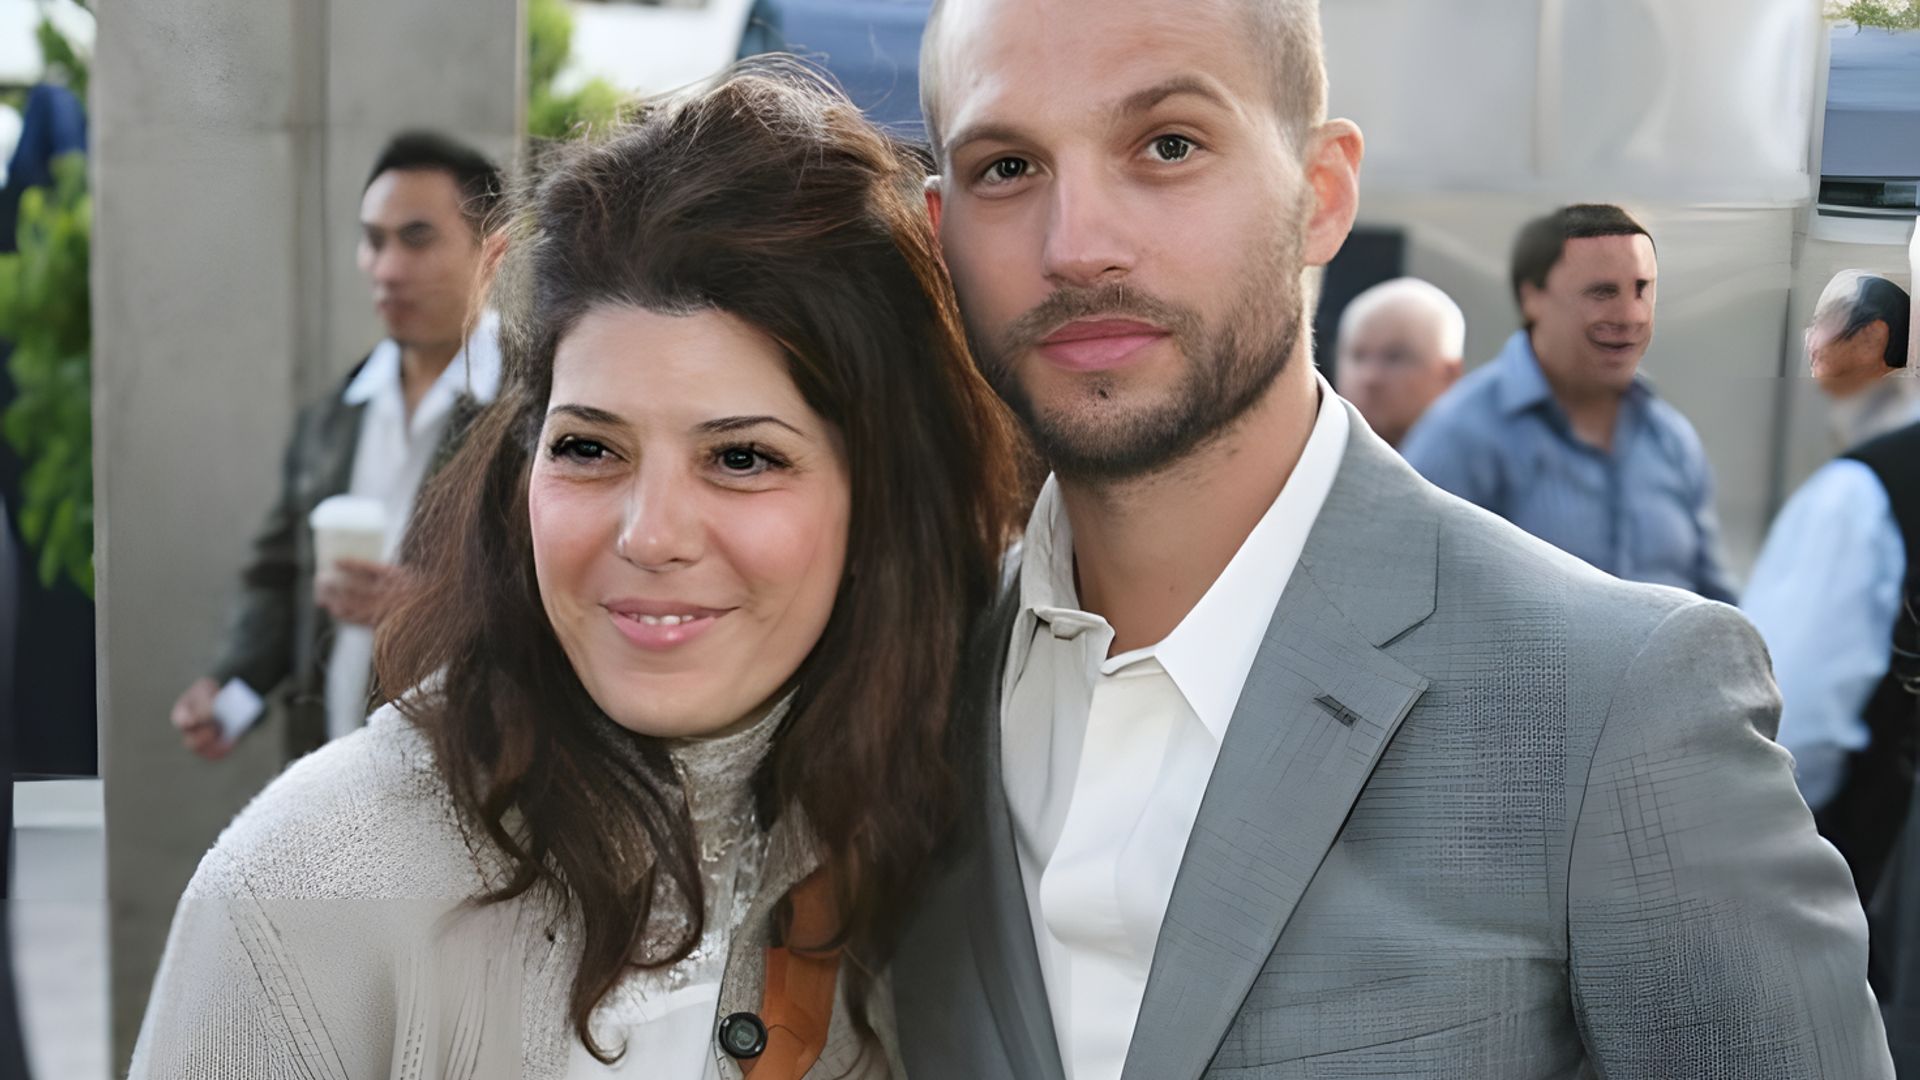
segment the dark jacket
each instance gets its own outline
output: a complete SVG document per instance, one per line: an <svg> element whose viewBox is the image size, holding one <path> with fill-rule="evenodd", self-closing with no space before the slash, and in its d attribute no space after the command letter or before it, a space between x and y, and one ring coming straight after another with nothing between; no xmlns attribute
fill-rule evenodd
<svg viewBox="0 0 1920 1080"><path fill-rule="evenodd" d="M280 493L254 538L251 557L241 573L242 591L210 675L220 684L237 677L263 696L285 691L287 758L293 759L320 746L326 740L325 665L333 638L332 619L314 603L315 554L308 517L319 502L349 490L365 405L345 402L341 387L300 411L283 461ZM472 398L463 394L451 414L428 477L449 459L482 407ZM365 359L341 386L357 374Z"/></svg>

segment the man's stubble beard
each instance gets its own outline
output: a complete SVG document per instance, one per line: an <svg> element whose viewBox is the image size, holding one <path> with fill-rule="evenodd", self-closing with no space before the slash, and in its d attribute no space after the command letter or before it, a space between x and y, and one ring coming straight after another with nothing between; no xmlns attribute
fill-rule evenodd
<svg viewBox="0 0 1920 1080"><path fill-rule="evenodd" d="M1283 240L1254 269L1217 330L1210 332L1198 313L1119 282L1090 286L1062 286L991 341L969 320L968 337L986 380L1020 419L1048 466L1065 479L1100 484L1132 480L1163 472L1223 436L1263 398L1288 365L1299 343L1304 321L1304 207L1274 230ZM1163 400L1131 409L1112 403L1126 380L1120 375L1099 373L1081 377L1084 392L1065 406L1041 411L1019 381L1015 363L1064 322L1093 318L1133 318L1165 328L1184 362L1176 383Z"/></svg>

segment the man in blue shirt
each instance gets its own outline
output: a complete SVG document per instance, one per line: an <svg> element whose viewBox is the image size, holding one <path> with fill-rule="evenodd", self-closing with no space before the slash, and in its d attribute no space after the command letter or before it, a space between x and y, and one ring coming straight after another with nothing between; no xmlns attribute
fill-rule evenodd
<svg viewBox="0 0 1920 1080"><path fill-rule="evenodd" d="M1610 205L1573 205L1525 225L1513 247L1512 288L1525 323L1495 360L1468 374L1415 425L1403 448L1407 460L1429 480L1600 568L1622 578L1681 587L1712 599L1733 602L1735 593L1721 556L1710 469L1697 434L1682 414L1657 397L1637 369L1652 338L1658 263L1650 234L1624 210Z"/></svg>

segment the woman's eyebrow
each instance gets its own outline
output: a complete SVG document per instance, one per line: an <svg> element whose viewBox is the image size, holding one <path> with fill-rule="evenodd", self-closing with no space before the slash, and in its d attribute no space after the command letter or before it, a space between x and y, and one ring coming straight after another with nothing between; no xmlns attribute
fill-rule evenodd
<svg viewBox="0 0 1920 1080"><path fill-rule="evenodd" d="M702 423L696 427L696 431L703 434L716 434L729 433L769 424L778 426L804 437L804 433L797 428L776 417L768 415L748 415L713 419Z"/></svg>
<svg viewBox="0 0 1920 1080"><path fill-rule="evenodd" d="M569 415L592 423L604 425L620 425L625 422L618 415L603 409L579 404L562 404L551 407L547 413L548 418L558 415Z"/></svg>

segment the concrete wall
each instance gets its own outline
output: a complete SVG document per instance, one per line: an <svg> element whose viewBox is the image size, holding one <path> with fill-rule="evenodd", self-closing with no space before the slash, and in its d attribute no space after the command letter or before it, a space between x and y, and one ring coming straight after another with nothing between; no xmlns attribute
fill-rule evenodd
<svg viewBox="0 0 1920 1080"><path fill-rule="evenodd" d="M280 457L295 407L330 386L378 337L352 257L360 187L376 147L393 129L438 126L504 157L514 150L523 119L520 0L101 0L93 82L95 439L102 746L110 891L114 1060L124 1069L177 895L218 830L276 768L277 720L247 739L230 760L209 765L187 755L166 722L170 702L207 664L232 597L248 538L275 492Z"/></svg>

